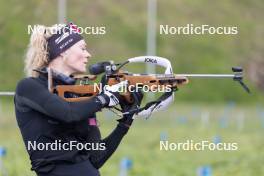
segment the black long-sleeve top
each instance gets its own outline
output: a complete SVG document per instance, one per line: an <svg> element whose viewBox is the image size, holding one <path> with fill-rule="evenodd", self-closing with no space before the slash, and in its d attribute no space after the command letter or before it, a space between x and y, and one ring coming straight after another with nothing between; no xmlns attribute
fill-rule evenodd
<svg viewBox="0 0 264 176"><path fill-rule="evenodd" d="M123 137L128 132L128 127L120 123L117 126L107 138L101 140L101 135L98 127L89 125L87 121L91 118L95 118L95 113L99 111L103 108L101 103L96 97L89 100L85 100L80 102L68 102L59 97L55 94L53 94L48 91L47 78L47 74L42 74L36 78L29 77L22 80L17 84L15 99L14 99L17 122L21 132L24 142L27 148L28 142L47 143L60 140L63 142L77 141L83 143L105 143L105 150L68 150L67 151L63 150L56 151L50 150L27 150L29 154L32 166L32 170L39 171L46 171L50 170L56 166L56 163L76 163L85 160L89 160L96 169L100 168L113 153L115 151ZM59 78L54 77L53 85L58 85L65 84L65 82Z"/></svg>

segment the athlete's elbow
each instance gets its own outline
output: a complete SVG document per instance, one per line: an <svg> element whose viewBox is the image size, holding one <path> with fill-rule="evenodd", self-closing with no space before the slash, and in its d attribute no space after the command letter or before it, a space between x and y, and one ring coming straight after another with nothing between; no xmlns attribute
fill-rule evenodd
<svg viewBox="0 0 264 176"><path fill-rule="evenodd" d="M104 165L104 162L100 162L96 161L96 162L91 160L91 164L92 164L94 168L99 169Z"/></svg>

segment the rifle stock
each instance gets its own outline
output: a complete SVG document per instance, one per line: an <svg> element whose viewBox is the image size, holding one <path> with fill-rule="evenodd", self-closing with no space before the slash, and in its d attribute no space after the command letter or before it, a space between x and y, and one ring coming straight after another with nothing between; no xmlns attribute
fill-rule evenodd
<svg viewBox="0 0 264 176"><path fill-rule="evenodd" d="M149 74L131 74L121 73L120 71L120 73L109 75L107 83L107 85L111 86L123 81L127 80L129 84L129 86L139 87L148 86L150 91L156 92L159 87L164 89L165 87L169 88L173 88L173 89L180 85L186 84L188 83L188 79L186 77L173 75L169 75L161 74L157 75ZM67 101L72 102L86 100L91 98L95 96L101 92L100 89L102 88L96 84L88 85L84 84L86 85L61 85L54 87L54 88L53 92L59 94L57 95L61 97ZM129 91L124 91L126 92L121 93L121 95L127 102L132 103L133 99ZM67 98L67 93L72 93L76 95L78 97L74 98ZM85 80L85 79L89 79L89 77L84 78L79 76L78 79Z"/></svg>

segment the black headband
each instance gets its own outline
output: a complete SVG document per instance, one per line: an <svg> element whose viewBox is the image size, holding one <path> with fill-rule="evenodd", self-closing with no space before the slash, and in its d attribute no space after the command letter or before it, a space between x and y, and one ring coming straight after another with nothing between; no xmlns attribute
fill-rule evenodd
<svg viewBox="0 0 264 176"><path fill-rule="evenodd" d="M47 40L48 42L48 47L49 59L50 61L55 58L79 41L83 39L83 37L81 36L77 26L72 23L70 23L66 25L66 26L59 30Z"/></svg>

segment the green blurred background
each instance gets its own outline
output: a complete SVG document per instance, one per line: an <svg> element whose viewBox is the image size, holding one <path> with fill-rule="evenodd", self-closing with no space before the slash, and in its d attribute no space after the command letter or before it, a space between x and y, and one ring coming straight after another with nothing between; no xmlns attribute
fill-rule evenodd
<svg viewBox="0 0 264 176"><path fill-rule="evenodd" d="M245 81L251 89L252 93L248 94L236 83L231 80L208 80L192 79L190 84L181 87L175 97L176 102L166 112L155 114L153 118L146 121L141 119L137 121L119 149L102 169L102 175L119 175L119 163L122 157L129 157L134 163L129 175L196 175L197 168L208 164L212 169L213 175L263 175L264 154L262 137L264 124L263 115L264 66L263 51L264 25L263 21L264 11L264 0L226 0L218 1L202 0L198 1L184 0L165 0L157 2L157 55L170 59L175 73L231 73L231 66L241 65L245 70ZM72 21L80 26L106 26L106 35L84 35L88 48L92 55L91 64L104 60L113 60L117 62L136 56L146 55L147 21L147 0L125 0L93 1L89 0L67 0L67 20ZM23 61L29 38L27 33L28 25L41 24L49 26L57 23L57 1L53 0L27 0L23 1L13 0L6 1L0 0L0 91L14 91L18 80L24 77L23 68ZM7 155L2 159L10 175L35 175L29 171L29 160L27 156L16 124L11 97L0 97L0 146L7 147ZM173 142L189 139L198 140L210 140L218 134L225 141L239 142L240 149L235 152L212 152L208 151L200 152L173 151L167 152L159 151L159 142L162 133L167 133L169 139ZM160 24L174 26L196 25L207 24L213 26L238 26L238 35L159 35L159 28ZM107 135L116 124L112 113L104 112L99 114L103 136ZM144 64L128 66L129 71L141 73L146 72ZM210 113L210 124L205 127L201 124L203 111ZM226 124L222 125L223 118ZM238 125L243 122L243 126Z"/></svg>

